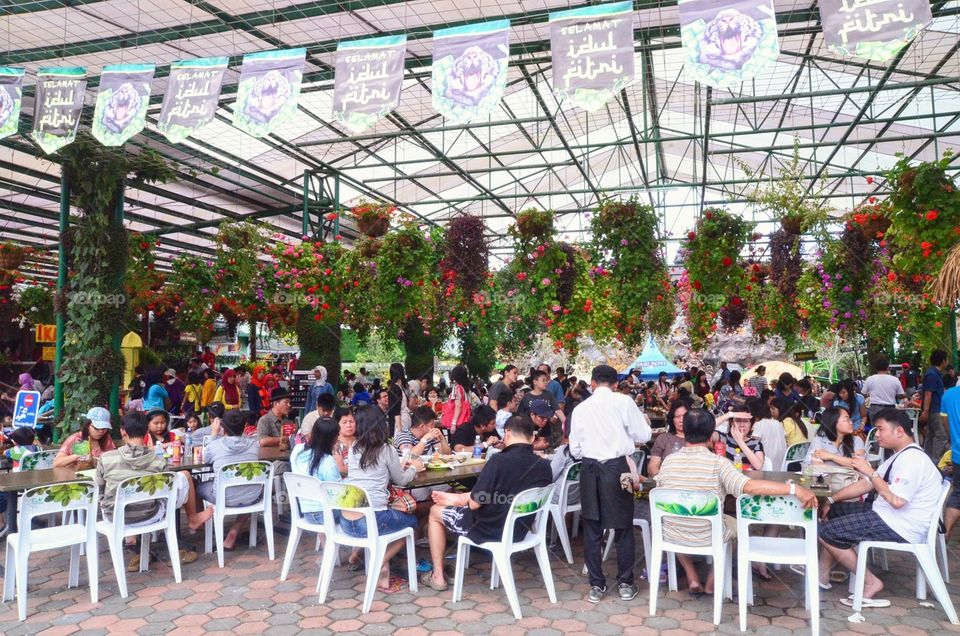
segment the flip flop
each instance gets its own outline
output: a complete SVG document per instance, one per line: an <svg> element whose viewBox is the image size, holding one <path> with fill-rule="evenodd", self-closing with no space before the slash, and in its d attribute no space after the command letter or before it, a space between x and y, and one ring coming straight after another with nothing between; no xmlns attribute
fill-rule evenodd
<svg viewBox="0 0 960 636"><path fill-rule="evenodd" d="M346 566L347 571L354 572L358 571L364 568L364 565L362 561L358 560L359 561L348 561L347 568Z"/></svg>
<svg viewBox="0 0 960 636"><path fill-rule="evenodd" d="M702 598L707 593L702 589L691 589L687 592L691 598L697 599Z"/></svg>
<svg viewBox="0 0 960 636"><path fill-rule="evenodd" d="M447 590L450 585L446 582L442 585L436 583L433 579L432 572L425 572L421 574L419 581L421 585L429 587L435 591L442 592Z"/></svg>
<svg viewBox="0 0 960 636"><path fill-rule="evenodd" d="M388 586L384 587L378 585L376 590L385 594L390 594L400 592L407 588L407 584L405 580L399 577L390 576Z"/></svg>
<svg viewBox="0 0 960 636"><path fill-rule="evenodd" d="M875 608L885 608L891 606L891 601L887 599L862 598L862 609ZM854 607L854 602L852 598L840 599L840 603L848 607Z"/></svg>
<svg viewBox="0 0 960 636"><path fill-rule="evenodd" d="M831 590L833 586L829 583L823 583L818 581L818 584L820 589L825 591L827 590Z"/></svg>

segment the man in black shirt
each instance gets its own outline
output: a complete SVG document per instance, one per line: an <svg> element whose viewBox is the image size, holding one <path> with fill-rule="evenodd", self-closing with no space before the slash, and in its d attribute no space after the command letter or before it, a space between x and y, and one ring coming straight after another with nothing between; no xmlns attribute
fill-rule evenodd
<svg viewBox="0 0 960 636"><path fill-rule="evenodd" d="M553 409L549 401L544 399L535 399L530 402L530 418L535 428L535 438L533 444L534 449L538 451L554 450L560 445L563 434L563 426L555 418Z"/></svg>
<svg viewBox="0 0 960 636"><path fill-rule="evenodd" d="M447 532L466 536L475 542L498 541L502 538L506 519L514 497L521 492L530 488L547 486L552 483L552 473L549 462L535 455L532 447L533 425L528 417L513 416L504 424L506 448L489 460L480 474L471 493L434 492L432 497L435 504L430 511L428 531L433 570L422 577L421 582L438 591L447 590L447 584L443 572ZM514 530L514 541L521 540L530 527L522 521Z"/></svg>
<svg viewBox="0 0 960 636"><path fill-rule="evenodd" d="M486 445L496 445L501 441L496 430L496 413L490 406L480 405L474 411L470 421L458 427L451 437L450 444L454 451L460 451L473 452L476 436L480 436L481 441Z"/></svg>

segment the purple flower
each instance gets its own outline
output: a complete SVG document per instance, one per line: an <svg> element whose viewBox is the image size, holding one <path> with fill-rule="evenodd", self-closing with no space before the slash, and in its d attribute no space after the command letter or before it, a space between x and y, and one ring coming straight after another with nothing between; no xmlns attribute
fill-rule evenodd
<svg viewBox="0 0 960 636"><path fill-rule="evenodd" d="M844 313L844 318L848 319L852 317L852 316L851 312L848 311Z"/></svg>
<svg viewBox="0 0 960 636"><path fill-rule="evenodd" d="M828 300L824 300L823 303L822 302L824 308L828 308L831 307L831 302Z"/></svg>
<svg viewBox="0 0 960 636"><path fill-rule="evenodd" d="M621 243L620 241L621 246L627 246L629 243L630 242L626 239L621 239Z"/></svg>
<svg viewBox="0 0 960 636"><path fill-rule="evenodd" d="M852 290L851 289L849 285L845 285L842 289L843 292L848 293Z"/></svg>

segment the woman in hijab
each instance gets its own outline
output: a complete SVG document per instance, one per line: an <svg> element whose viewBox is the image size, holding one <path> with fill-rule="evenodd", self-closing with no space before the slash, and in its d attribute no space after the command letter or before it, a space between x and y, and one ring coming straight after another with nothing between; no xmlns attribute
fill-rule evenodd
<svg viewBox="0 0 960 636"><path fill-rule="evenodd" d="M32 376L28 373L21 373L18 378L20 386L19 391L35 391L35 382Z"/></svg>
<svg viewBox="0 0 960 636"><path fill-rule="evenodd" d="M239 389L236 382L236 373L232 368L223 373L220 385L215 393L214 402L223 402L226 411L241 408L241 398Z"/></svg>
<svg viewBox="0 0 960 636"><path fill-rule="evenodd" d="M308 389L304 411L306 414L316 410L319 396L325 393L328 393L335 396L335 391L333 385L327 382L328 374L326 367L318 365L313 370L315 381L314 385Z"/></svg>

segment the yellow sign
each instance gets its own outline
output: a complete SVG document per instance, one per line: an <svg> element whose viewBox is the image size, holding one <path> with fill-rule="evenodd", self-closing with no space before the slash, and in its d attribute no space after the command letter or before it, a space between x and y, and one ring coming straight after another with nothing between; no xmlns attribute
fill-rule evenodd
<svg viewBox="0 0 960 636"><path fill-rule="evenodd" d="M56 325L38 324L40 325L36 325L35 340L38 343L56 343Z"/></svg>
<svg viewBox="0 0 960 636"><path fill-rule="evenodd" d="M56 347L42 347L42 359L46 361L55 362L55 357Z"/></svg>

